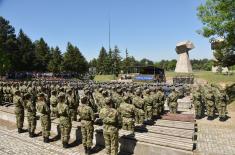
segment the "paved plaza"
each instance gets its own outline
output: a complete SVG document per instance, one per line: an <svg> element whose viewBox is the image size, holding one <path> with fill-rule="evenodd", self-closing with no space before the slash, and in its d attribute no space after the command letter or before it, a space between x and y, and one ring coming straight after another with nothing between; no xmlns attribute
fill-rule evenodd
<svg viewBox="0 0 235 155"><path fill-rule="evenodd" d="M196 155L235 155L235 112L229 109L229 111L228 115L230 118L225 122L220 122L218 118L214 119L216 120L209 121L204 118L200 120L197 120L198 127L198 131L197 148L195 152Z"/></svg>

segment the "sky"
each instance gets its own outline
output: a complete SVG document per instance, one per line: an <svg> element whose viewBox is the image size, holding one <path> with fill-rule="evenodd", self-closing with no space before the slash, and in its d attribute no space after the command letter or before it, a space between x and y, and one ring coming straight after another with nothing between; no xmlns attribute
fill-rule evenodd
<svg viewBox="0 0 235 155"><path fill-rule="evenodd" d="M118 46L124 58L126 47L130 56L133 56L139 60L143 58L147 58L154 61L159 61L163 59L177 59L178 57L175 51L175 47L178 42L186 40L190 40L194 43L195 47L190 53L190 58L200 59L207 58L212 58L212 54L210 47L209 40L196 33L203 26L197 16L197 7L206 0L0 0L0 15L11 22L9 23L14 26L17 34L21 28L33 41L43 37L49 46L59 46L62 52L66 51L67 42L70 42L78 47L84 56L89 60L98 56L100 48L104 46L107 50L109 46L109 18L111 22L111 47Z"/></svg>

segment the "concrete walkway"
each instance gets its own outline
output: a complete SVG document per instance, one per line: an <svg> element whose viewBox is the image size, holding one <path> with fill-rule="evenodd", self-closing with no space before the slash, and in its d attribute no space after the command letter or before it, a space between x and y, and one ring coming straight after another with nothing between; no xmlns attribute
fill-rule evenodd
<svg viewBox="0 0 235 155"><path fill-rule="evenodd" d="M229 111L228 115L230 118L225 122L221 122L220 123L219 118L217 118L211 121L209 121L205 118L201 119L202 120L197 120L198 128L197 147L194 154L197 155L235 155L235 112L230 110L228 107Z"/></svg>

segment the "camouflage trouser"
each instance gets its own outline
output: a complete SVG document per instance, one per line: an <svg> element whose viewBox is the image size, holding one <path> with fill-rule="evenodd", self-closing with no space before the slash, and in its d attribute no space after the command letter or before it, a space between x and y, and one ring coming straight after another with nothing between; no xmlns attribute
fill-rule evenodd
<svg viewBox="0 0 235 155"><path fill-rule="evenodd" d="M153 106L153 116L158 116L160 113L160 107L158 103L154 103L156 104Z"/></svg>
<svg viewBox="0 0 235 155"><path fill-rule="evenodd" d="M42 133L43 137L49 137L50 136L51 124L50 116L48 115L44 115L40 117L41 123Z"/></svg>
<svg viewBox="0 0 235 155"><path fill-rule="evenodd" d="M37 119L36 121L36 115L34 114L28 113L28 117L27 115L28 121L28 131L32 133L34 133L36 128L36 123Z"/></svg>
<svg viewBox="0 0 235 155"><path fill-rule="evenodd" d="M71 119L73 121L77 121L77 111L74 109L70 109Z"/></svg>
<svg viewBox="0 0 235 155"><path fill-rule="evenodd" d="M1 94L0 95L0 105L4 105L3 104L2 98L3 98Z"/></svg>
<svg viewBox="0 0 235 155"><path fill-rule="evenodd" d="M134 132L134 119L133 118L129 118L123 117L122 120L122 129Z"/></svg>
<svg viewBox="0 0 235 155"><path fill-rule="evenodd" d="M164 104L164 102L160 104L159 109L159 114L163 114L165 109Z"/></svg>
<svg viewBox="0 0 235 155"><path fill-rule="evenodd" d="M105 146L105 151L107 155L117 155L118 153L118 128L112 127L114 126L105 125L104 129L104 133L102 134L104 134ZM105 130L110 127L111 127L111 129Z"/></svg>
<svg viewBox="0 0 235 155"><path fill-rule="evenodd" d="M225 118L226 116L226 106L220 106L218 110L219 112L219 117L221 118Z"/></svg>
<svg viewBox="0 0 235 155"><path fill-rule="evenodd" d="M145 119L150 120L152 119L153 115L153 113L152 106L147 106L146 110L145 111Z"/></svg>
<svg viewBox="0 0 235 155"><path fill-rule="evenodd" d="M93 130L94 132L93 122L89 121L81 120L81 128L82 138L82 142L84 147L92 147L93 143L92 144L93 136Z"/></svg>
<svg viewBox="0 0 235 155"><path fill-rule="evenodd" d="M170 114L171 113L176 114L177 113L177 109L178 105L177 102L171 102L169 105Z"/></svg>
<svg viewBox="0 0 235 155"><path fill-rule="evenodd" d="M195 108L194 106L195 110L195 115L201 117L202 115L202 106L200 105L195 104Z"/></svg>
<svg viewBox="0 0 235 155"><path fill-rule="evenodd" d="M51 106L51 116L53 117L57 117L57 110L56 106L54 107L55 106Z"/></svg>
<svg viewBox="0 0 235 155"><path fill-rule="evenodd" d="M143 124L145 115L144 111L141 109L136 108L135 113L135 123L139 124Z"/></svg>
<svg viewBox="0 0 235 155"><path fill-rule="evenodd" d="M62 142L68 143L70 138L71 126L72 128L71 118L69 117L60 117L60 127Z"/></svg>
<svg viewBox="0 0 235 155"><path fill-rule="evenodd" d="M213 106L207 106L207 115L211 117L214 117L214 111L215 107Z"/></svg>
<svg viewBox="0 0 235 155"><path fill-rule="evenodd" d="M23 128L24 120L24 109L15 109L16 121L17 128L22 129Z"/></svg>

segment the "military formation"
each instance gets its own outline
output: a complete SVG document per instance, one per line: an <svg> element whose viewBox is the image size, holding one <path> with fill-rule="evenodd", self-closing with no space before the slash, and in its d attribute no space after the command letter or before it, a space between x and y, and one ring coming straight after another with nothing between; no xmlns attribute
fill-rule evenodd
<svg viewBox="0 0 235 155"><path fill-rule="evenodd" d="M205 112L207 115L207 119L209 120L213 120L215 117L217 113L220 121L225 121L227 118L226 114L227 112L227 105L229 101L229 98L224 87L215 85L216 84L206 84L208 85L198 86L193 92L193 102L195 110L196 119L199 119L205 116Z"/></svg>
<svg viewBox="0 0 235 155"><path fill-rule="evenodd" d="M62 144L64 148L68 148L71 130L73 121L78 121L81 125L82 141L84 148L86 154L91 154L94 128L95 124L103 126L103 134L105 142L105 150L107 155L118 155L118 131L121 129L129 131L131 135L135 135L135 126L140 126L151 123L165 113L165 105L168 105L170 113L177 114L178 105L177 101L180 97L189 95L191 91L188 86L178 85L168 85L164 83L123 83L119 82L97 83L92 82L88 83L65 81L33 81L15 82L4 81L0 83L0 104L13 103L15 106L16 122L19 134L23 132L23 128L25 112L27 113L29 137L35 137L35 132L37 125L37 116L40 116L41 129L44 143L50 143L51 120L58 118ZM198 87L192 91L195 110L196 118L202 118L206 111L209 120L213 118L218 111L221 122L226 119L226 107L228 98L224 90L212 85L205 87ZM185 87L186 92L181 90Z"/></svg>

